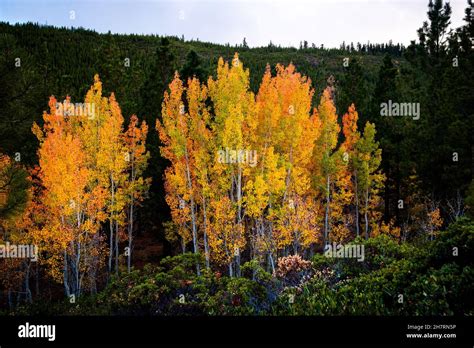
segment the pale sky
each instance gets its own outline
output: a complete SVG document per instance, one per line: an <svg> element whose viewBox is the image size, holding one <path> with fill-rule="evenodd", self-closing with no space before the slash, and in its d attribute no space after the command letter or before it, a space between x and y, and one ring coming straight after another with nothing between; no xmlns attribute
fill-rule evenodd
<svg viewBox="0 0 474 348"><path fill-rule="evenodd" d="M55 26L82 27L102 32L171 35L210 42L237 44L245 37L249 46L265 46L271 41L277 45L298 47L300 42L306 40L319 46L323 44L327 47L339 47L340 43L360 42L385 43L392 39L394 43L400 42L406 45L412 40L417 38L416 31L427 18L427 0L176 0L62 0L0 0L0 20L12 23L36 22ZM464 10L467 6L467 0L451 0L452 14L451 23L454 28L463 24Z"/></svg>

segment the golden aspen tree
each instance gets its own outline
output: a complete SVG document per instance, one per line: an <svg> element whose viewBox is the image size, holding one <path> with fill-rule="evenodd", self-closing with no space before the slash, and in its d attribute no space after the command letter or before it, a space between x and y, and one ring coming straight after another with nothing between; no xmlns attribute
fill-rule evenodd
<svg viewBox="0 0 474 348"><path fill-rule="evenodd" d="M119 205L117 205L118 179L119 156L117 148L123 147L117 143L118 133L122 128L123 118L117 110L118 105L114 108L113 121L109 99L102 94L102 83L98 75L95 75L93 84L86 94L85 99L85 104L92 112L86 117L71 117L71 122L77 136L82 141L86 161L86 165L90 172L90 180L88 186L89 195L103 198L103 206L96 206L94 211L91 206L89 213L92 219L97 218L100 224L105 219L108 223L108 257L107 266L109 276L114 267L113 259L118 257L118 245L115 241L118 236L118 224L123 222L119 216ZM101 244L101 239L97 237L93 240L96 250ZM95 254L92 262L98 264L102 260ZM107 154L108 150L114 151L109 158ZM115 266L117 272L118 270L117 259ZM122 159L125 153L121 153ZM104 128L111 127L111 129Z"/></svg>
<svg viewBox="0 0 474 348"><path fill-rule="evenodd" d="M297 72L292 64L286 67L277 64L275 77L268 65L256 96L249 90L249 71L245 70L236 53L231 64L219 59L216 78L209 78L205 87L195 78L189 79L185 88L177 73L165 95L163 106L163 121L156 124L162 143L161 152L171 163L165 174L166 199L171 209L172 223L184 245L192 240L195 254L203 247L208 269L211 262L228 267L230 276L239 276L242 251L247 250L251 258L275 271L275 258L290 253L312 255L316 246L334 241L347 241L354 224L354 209L359 210L358 198L366 187L356 175L361 156L359 151L366 150L357 128L358 114L353 104L342 118L343 141L338 148L341 129L333 100L331 87L324 90L318 108L312 108L313 90L309 79ZM363 204L371 209L377 204L377 175L375 162L369 164L369 198ZM370 211L365 220L377 221ZM370 157L378 156L369 146Z"/></svg>
<svg viewBox="0 0 474 348"><path fill-rule="evenodd" d="M378 143L375 139L375 125L367 121L363 134L356 144L357 158L356 156L355 167L357 171L357 186L360 198L362 196L363 205L362 209L364 216L364 229L365 239L369 238L369 215L372 211L375 224L381 215L376 213L375 209L380 203L380 198L378 194L383 184L384 176L379 169L381 161L381 150Z"/></svg>
<svg viewBox="0 0 474 348"><path fill-rule="evenodd" d="M125 209L127 200L127 196L124 187L127 177L126 170L128 165L127 161L129 157L123 135L123 124L124 120L119 106L113 93L108 100L108 106L105 110L105 115L98 115L99 118L103 118L98 129L99 143L97 154L97 165L105 185L109 193L107 198L106 207L110 231L109 250L109 273L114 268L117 275L119 271L119 243L123 236L123 228L125 224ZM112 268L112 259L115 259L115 266Z"/></svg>
<svg viewBox="0 0 474 348"><path fill-rule="evenodd" d="M208 215L209 207L209 203L212 197L212 191L210 181L210 166L213 160L212 135L209 124L210 120L209 112L206 105L207 93L207 88L201 85L197 78L188 79L186 93L190 125L189 133L192 149L192 153L190 154L193 158L195 181L194 199L196 203L200 223L198 223L202 235L206 267L210 268L210 255L208 235L209 235L209 219Z"/></svg>
<svg viewBox="0 0 474 348"><path fill-rule="evenodd" d="M245 210L251 221L250 233L251 247L251 253L254 258L260 258L264 255L267 255L269 263L274 270L275 264L273 254L279 249L279 244L273 231L276 220L276 213L281 207L281 202L285 186L285 168L279 154L275 152L275 147L278 143L278 139L282 136L280 126L282 114L278 98L278 92L275 86L275 80L272 76L268 64L256 98L256 113L257 125L252 147L259 155L258 165L251 169L251 176L246 185Z"/></svg>
<svg viewBox="0 0 474 348"><path fill-rule="evenodd" d="M251 219L251 227L252 231L247 231L252 242L252 254L256 259L267 254L270 266L274 270L274 254L279 248L277 237L273 232L273 224L275 220L274 211L280 207L281 203L281 199L285 186L285 170L278 162L279 155L274 153L273 147L269 146L266 150L262 150L262 156L260 159L259 166L255 168L253 174L246 184L244 201L246 216Z"/></svg>
<svg viewBox="0 0 474 348"><path fill-rule="evenodd" d="M256 125L254 96L249 87L249 70L244 70L243 65L236 53L230 66L220 58L218 63L216 80L209 78L208 83L209 95L214 107L214 121L211 126L215 136L215 147L218 152L217 159L213 169L213 175L217 176L217 190L220 200L224 196L228 196L234 210L234 223L232 243L226 247L233 248L230 252L234 255L229 265L229 272L231 276L240 274L240 254L246 243L244 236L243 190L245 186L247 167L252 164L247 161L255 150L250 148Z"/></svg>
<svg viewBox="0 0 474 348"><path fill-rule="evenodd" d="M183 101L185 88L177 72L169 87L170 91L165 93L162 109L162 124L157 120L157 127L161 141L164 145L161 148L162 155L172 163L172 166L165 171L165 178L167 182L165 187L171 195L175 195L175 197L167 197L167 201L174 215L180 218L182 222L181 227L181 232L184 238L187 234L185 226L187 222L191 223L191 233L193 245L193 252L198 255L199 251L197 205L195 201L196 187L195 161L192 137L191 121L192 121L190 114L186 111ZM197 274L201 273L197 262ZM175 210L183 210L184 215Z"/></svg>
<svg viewBox="0 0 474 348"><path fill-rule="evenodd" d="M331 96L331 88L326 88L322 94L318 108L318 113L321 124L321 132L313 151L314 157L315 188L323 193L325 202L324 225L323 244L325 245L330 242L330 229L331 225L330 216L330 209L332 188L334 184L333 180L337 169L337 165L336 160L340 159L340 154L335 151L337 144L340 127L337 121L336 109Z"/></svg>
<svg viewBox="0 0 474 348"><path fill-rule="evenodd" d="M286 232L291 234L285 239L292 244L294 252L298 253L301 244L308 246L317 242L319 237L317 228L313 229L313 233L307 233L308 230L304 228L302 222L313 220L315 206L308 197L312 196L311 177L311 168L312 154L316 140L320 131L320 123L316 110L311 110L311 103L314 92L309 79L296 72L295 68L291 63L287 68L277 64L276 71L275 84L280 102L280 108L282 115L279 127L279 138L276 147L281 155L286 169L285 182L285 189L282 199L282 207L283 225L286 225ZM291 218L299 216L298 220Z"/></svg>
<svg viewBox="0 0 474 348"><path fill-rule="evenodd" d="M171 214L173 219L179 226L177 231L182 240L183 246L183 254L185 251L185 246L189 240L189 232L185 227L189 220L188 206L185 203L185 197L187 189L185 170L182 162L185 139L185 135L181 135L178 126L178 117L184 117L184 105L182 102L182 96L184 88L182 82L176 73L174 79L169 86L169 91L165 92L162 110L162 122L156 120L156 128L159 133L160 139L163 145L160 149L161 155L170 161L171 165L165 170L165 182L166 200L171 210Z"/></svg>
<svg viewBox="0 0 474 348"><path fill-rule="evenodd" d="M229 266L229 275L233 277L233 261L235 257L234 250L238 247L242 248L245 244L244 235L242 234L235 233L235 209L229 197L224 195L219 198L215 199L210 202L210 209L212 212L213 217L210 222L209 235L209 244L211 251L211 256L216 263Z"/></svg>

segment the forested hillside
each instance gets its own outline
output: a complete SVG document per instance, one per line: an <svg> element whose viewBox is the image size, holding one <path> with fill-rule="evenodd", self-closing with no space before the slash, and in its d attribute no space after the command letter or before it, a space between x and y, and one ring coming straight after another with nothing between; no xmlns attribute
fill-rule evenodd
<svg viewBox="0 0 474 348"><path fill-rule="evenodd" d="M355 102L363 117L368 114L366 100L375 86L378 71L382 63L384 51L392 53L396 66L401 60L402 47L385 45L361 45L359 52L352 46L343 44L340 49L309 48L281 48L271 44L267 47L251 49L244 46L225 46L195 41L184 41L176 37L100 34L84 29L61 29L30 24L12 26L1 22L2 76L5 87L1 97L2 119L0 130L4 151L9 154L22 153L22 162L30 165L37 162L35 149L37 145L36 139L31 136L31 125L33 121L41 123L41 114L47 107L47 100L51 94L61 101L70 96L72 101L82 100L95 74L99 74L104 84L104 94L114 91L126 119L133 113L152 124L160 117L163 94L175 71L179 71L183 80L195 75L202 80L215 73L219 56L229 61L237 51L248 68L253 72L250 77L250 88L256 92L267 63L274 70L277 63L284 65L291 63L312 80L316 90L314 101L318 99L331 76L335 76L341 95L341 101L337 106L340 112L345 112L351 102ZM149 170L156 179L152 188L154 199L150 202L149 217L153 224L160 226L163 219L169 218L161 187L158 183L164 171L164 165L157 150L158 138L156 133L150 132L148 140L152 157ZM21 58L21 69L13 69L16 57ZM354 59L346 68L343 64L344 58ZM345 84L348 92L342 92ZM145 226L149 229L157 226Z"/></svg>

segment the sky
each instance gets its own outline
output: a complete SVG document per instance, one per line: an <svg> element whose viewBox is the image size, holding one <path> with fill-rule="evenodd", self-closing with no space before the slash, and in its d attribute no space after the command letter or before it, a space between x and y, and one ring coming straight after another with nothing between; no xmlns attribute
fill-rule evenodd
<svg viewBox="0 0 474 348"><path fill-rule="evenodd" d="M342 42L383 43L390 40L408 45L410 41L417 38L416 31L427 18L427 8L428 0L175 0L61 0L0 0L0 21L15 23L34 22L56 26L75 27L82 27L101 32L170 35L216 43L241 44L244 37L250 47L265 46L271 41L277 45L298 47L303 40L327 47L338 47ZM453 28L463 24L464 10L467 6L467 0L450 0L453 12L451 21Z"/></svg>

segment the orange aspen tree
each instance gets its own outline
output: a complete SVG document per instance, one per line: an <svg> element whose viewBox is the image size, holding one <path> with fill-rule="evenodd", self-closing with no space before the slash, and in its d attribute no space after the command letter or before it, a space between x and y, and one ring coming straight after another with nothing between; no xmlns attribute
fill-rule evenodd
<svg viewBox="0 0 474 348"><path fill-rule="evenodd" d="M271 77L269 67L265 73L257 99L259 118L260 135L263 155L269 150L276 163L274 172L278 174L280 185L271 185L277 190L272 192L271 211L279 216L277 224L269 223L267 237L274 245L274 249L286 249L291 245L295 253L299 251L300 245L309 246L318 240L317 228L312 229L313 234L305 226L311 226L305 222L314 221L314 204L310 198L312 189L310 184L311 158L315 140L319 134L319 122L315 109L311 114L311 101L314 92L311 87L311 81L295 71L295 67L291 64L287 67L276 65L276 77ZM273 270L274 266L270 253L269 257Z"/></svg>
<svg viewBox="0 0 474 348"><path fill-rule="evenodd" d="M443 223L443 218L442 220L440 209L436 202L431 201L426 203L426 208L427 212L426 213L426 221L424 225L424 228L428 235L430 240L434 239L435 235L437 235Z"/></svg>
<svg viewBox="0 0 474 348"><path fill-rule="evenodd" d="M103 200L99 197L91 195L88 187L94 179L91 171L87 166L87 161L82 141L74 135L72 122L69 117L56 114L56 98L51 98L49 104L51 112L43 114L44 125L42 130L34 123L33 130L41 143L38 152L40 170L39 175L45 188L43 202L46 207L49 221L44 226L40 234L63 251L63 281L66 295L80 296L82 289L83 280L89 269L87 254L92 238L100 232L98 226L88 213L92 207L98 207L102 210Z"/></svg>
<svg viewBox="0 0 474 348"><path fill-rule="evenodd" d="M123 127L123 118L118 104L113 94L108 98L102 96L102 84L97 74L94 79L94 84L86 94L84 106L88 111L84 114L75 112L68 97L59 110L55 98L50 99L50 113L44 113L44 125L42 129L35 124L33 130L40 142L38 175L44 188L41 194L47 221L35 234L38 243L47 247L52 260L62 260L62 278L66 294L79 296L84 286L88 284L91 292L96 292L97 271L103 266L106 252L104 238L100 233L106 222L108 223L109 235L108 269L110 274L113 268L112 262L115 260L114 270L118 273L119 265L119 242L123 237L127 218L126 207L141 200L141 193L148 183L140 177L146 163L146 157L144 139L147 129L145 124L138 130L133 116L127 137ZM131 194L135 198L133 203L128 202ZM130 155L134 155L134 161L130 162ZM133 173L130 178L130 169Z"/></svg>
<svg viewBox="0 0 474 348"><path fill-rule="evenodd" d="M283 100L284 111L288 102L288 114L284 116L282 125L284 132L284 141L280 145L287 170L286 187L283 199L283 210L290 219L288 221L292 237L293 250L296 255L301 247L308 248L318 242L320 238L316 212L318 208L314 201L314 191L311 185L312 156L316 140L320 136L321 125L316 108L311 111L311 101L314 93L309 79L295 72L295 67L291 64L285 69L277 67L276 85Z"/></svg>

